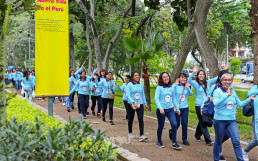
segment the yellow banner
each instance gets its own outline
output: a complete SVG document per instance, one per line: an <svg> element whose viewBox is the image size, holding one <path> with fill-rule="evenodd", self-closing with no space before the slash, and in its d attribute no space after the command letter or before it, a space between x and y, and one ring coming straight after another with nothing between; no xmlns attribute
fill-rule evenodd
<svg viewBox="0 0 258 161"><path fill-rule="evenodd" d="M69 31L68 0L35 0L35 2L41 6L39 10L36 11L35 16L35 78L36 76L35 84L35 96L64 96L69 95Z"/></svg>

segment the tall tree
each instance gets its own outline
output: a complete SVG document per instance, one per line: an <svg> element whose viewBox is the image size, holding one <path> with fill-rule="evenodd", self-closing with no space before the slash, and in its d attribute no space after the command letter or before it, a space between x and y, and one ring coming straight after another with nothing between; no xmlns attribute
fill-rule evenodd
<svg viewBox="0 0 258 161"><path fill-rule="evenodd" d="M85 16L89 21L90 22L93 36L93 40L97 65L97 68L100 69L103 67L102 64L101 54L99 38L98 27L96 23L94 13L95 5L94 1L91 1L90 6L90 12L89 10L84 3L80 0L76 0L82 11L84 12ZM104 61L104 68L107 69L108 67L109 58L114 44L116 42L120 35L123 28L124 21L123 20L127 15L131 9L132 7L132 1L125 10L123 14L120 19L120 23L115 34L111 40L109 42L107 47L105 56Z"/></svg>
<svg viewBox="0 0 258 161"><path fill-rule="evenodd" d="M188 26L188 34L186 38L178 55L176 64L174 69L172 73L172 80L175 81L175 80L178 76L182 70L185 63L186 58L190 50L194 40L196 39L197 42L200 50L200 54L202 54L202 56L206 61L207 65L210 69L210 73L212 77L217 75L219 71L217 58L216 57L213 49L210 45L208 40L205 28L205 24L207 17L208 12L213 2L212 1L202 0L192 0L194 1L189 0L185 1L178 0L170 4L175 8L177 9L175 13L174 14L174 20L182 31L184 27ZM184 15L183 17L182 15L180 7L178 9L178 5L180 5L183 9L185 13L183 14L187 15L187 19L186 20Z"/></svg>
<svg viewBox="0 0 258 161"><path fill-rule="evenodd" d="M253 49L254 57L254 84L258 85L258 1L256 0L252 0L251 3L252 7L250 11L250 15L252 19L252 27L253 29L252 34L254 41L254 51Z"/></svg>

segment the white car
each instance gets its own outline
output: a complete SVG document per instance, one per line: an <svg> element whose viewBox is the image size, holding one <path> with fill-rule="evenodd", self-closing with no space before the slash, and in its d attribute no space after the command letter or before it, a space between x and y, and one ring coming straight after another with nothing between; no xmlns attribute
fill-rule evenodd
<svg viewBox="0 0 258 161"><path fill-rule="evenodd" d="M254 78L254 73L251 73L245 76L241 79L242 83L246 83L244 82L249 81L253 82Z"/></svg>

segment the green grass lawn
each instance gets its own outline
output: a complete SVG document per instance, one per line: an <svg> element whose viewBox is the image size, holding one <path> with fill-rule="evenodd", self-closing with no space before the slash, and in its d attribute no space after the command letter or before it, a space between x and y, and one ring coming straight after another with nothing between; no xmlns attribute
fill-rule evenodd
<svg viewBox="0 0 258 161"><path fill-rule="evenodd" d="M246 90L250 90L250 88L246 88L236 87L232 87L235 89L241 89Z"/></svg>
<svg viewBox="0 0 258 161"><path fill-rule="evenodd" d="M240 135L240 139L244 141L249 141L253 138L252 137L251 117L247 117L243 116L242 111L242 109L237 107L237 118ZM188 99L190 113L189 114L189 124L188 126L195 129L198 123L198 119L195 110L195 101L196 95L194 91L194 89L192 89L194 93L193 96L189 96ZM145 111L145 115L156 117L156 105L154 101L154 98L156 86L155 85L151 85L151 111ZM122 92L117 88L115 95L116 95L115 101L114 104L115 107L123 108L124 110L123 99L123 92ZM247 92L245 91L236 91L237 95L239 96L240 100L242 100L246 99L247 95ZM214 129L212 126L210 129L209 127L209 132L214 133ZM120 80L115 82L119 83L118 84L122 85L122 81Z"/></svg>

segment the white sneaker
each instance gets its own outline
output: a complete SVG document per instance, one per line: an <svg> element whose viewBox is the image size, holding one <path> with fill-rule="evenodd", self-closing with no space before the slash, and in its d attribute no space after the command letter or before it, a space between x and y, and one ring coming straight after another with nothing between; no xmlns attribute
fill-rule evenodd
<svg viewBox="0 0 258 161"><path fill-rule="evenodd" d="M64 106L67 104L63 103L63 107Z"/></svg>
<svg viewBox="0 0 258 161"><path fill-rule="evenodd" d="M139 140L141 142L146 141L148 138L146 136L142 135Z"/></svg>
<svg viewBox="0 0 258 161"><path fill-rule="evenodd" d="M129 133L128 136L129 139L134 139L134 135L131 133Z"/></svg>
<svg viewBox="0 0 258 161"><path fill-rule="evenodd" d="M244 161L249 161L248 153L244 151L244 147L242 150L242 153Z"/></svg>

